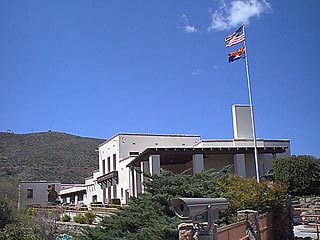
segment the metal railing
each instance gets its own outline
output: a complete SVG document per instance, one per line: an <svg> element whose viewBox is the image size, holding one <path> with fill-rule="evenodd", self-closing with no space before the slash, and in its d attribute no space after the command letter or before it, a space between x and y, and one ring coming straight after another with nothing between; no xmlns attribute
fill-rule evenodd
<svg viewBox="0 0 320 240"><path fill-rule="evenodd" d="M315 229L317 237L317 239L320 239L320 209L318 208L294 208L295 211L300 211L300 217L302 218L302 222L300 222L304 225L310 226L311 228Z"/></svg>

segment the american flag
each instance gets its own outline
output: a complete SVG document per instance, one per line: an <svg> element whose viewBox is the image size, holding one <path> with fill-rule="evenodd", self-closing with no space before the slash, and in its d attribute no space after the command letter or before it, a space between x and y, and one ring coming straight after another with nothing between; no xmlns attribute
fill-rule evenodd
<svg viewBox="0 0 320 240"><path fill-rule="evenodd" d="M241 26L241 27L230 35L225 38L226 43L226 47L229 47L242 42L245 40L244 27L245 26Z"/></svg>

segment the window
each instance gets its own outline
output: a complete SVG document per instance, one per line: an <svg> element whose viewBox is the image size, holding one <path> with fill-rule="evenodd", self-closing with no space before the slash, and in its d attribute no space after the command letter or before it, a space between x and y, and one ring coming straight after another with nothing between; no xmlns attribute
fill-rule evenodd
<svg viewBox="0 0 320 240"><path fill-rule="evenodd" d="M111 165L110 161L110 157L108 157L107 160L107 172L110 172L111 170L111 166L109 165Z"/></svg>
<svg viewBox="0 0 320 240"><path fill-rule="evenodd" d="M117 187L115 184L113 187L113 198L117 198Z"/></svg>
<svg viewBox="0 0 320 240"><path fill-rule="evenodd" d="M116 171L116 154L113 154L113 170Z"/></svg>
<svg viewBox="0 0 320 240"><path fill-rule="evenodd" d="M92 197L92 201L93 203L97 202L97 195L93 195Z"/></svg>
<svg viewBox="0 0 320 240"><path fill-rule="evenodd" d="M129 155L132 156L138 156L139 154L139 152L129 152Z"/></svg>
<svg viewBox="0 0 320 240"><path fill-rule="evenodd" d="M33 189L27 189L27 198L29 199L33 199Z"/></svg>
<svg viewBox="0 0 320 240"><path fill-rule="evenodd" d="M102 160L102 174L105 174L106 170L105 172L106 169L105 168L105 160Z"/></svg>

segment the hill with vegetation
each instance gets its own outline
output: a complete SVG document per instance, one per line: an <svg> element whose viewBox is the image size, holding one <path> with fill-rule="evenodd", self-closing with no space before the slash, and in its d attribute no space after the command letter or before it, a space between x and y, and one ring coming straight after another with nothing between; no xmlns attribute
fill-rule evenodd
<svg viewBox="0 0 320 240"><path fill-rule="evenodd" d="M98 169L98 153L95 151L100 143L105 140L99 139L84 137L58 132L49 131L47 132L24 134L6 133L0 131L0 179L25 180L31 181L36 180L50 180L59 181L63 183L69 183L84 182L85 178L91 175L94 170Z"/></svg>

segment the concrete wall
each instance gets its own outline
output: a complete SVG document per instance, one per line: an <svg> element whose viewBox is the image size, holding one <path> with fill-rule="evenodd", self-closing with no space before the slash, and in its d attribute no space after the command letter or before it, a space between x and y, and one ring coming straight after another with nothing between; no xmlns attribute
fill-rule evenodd
<svg viewBox="0 0 320 240"><path fill-rule="evenodd" d="M140 152L147 148L151 148L171 146L191 146L196 143L200 141L200 136L174 135L147 135L119 135L120 147L120 158L128 157L130 152Z"/></svg>
<svg viewBox="0 0 320 240"><path fill-rule="evenodd" d="M212 168L217 169L221 169L227 165L233 165L234 163L234 159L232 154L207 154L204 159L204 166L205 170L212 169Z"/></svg>

